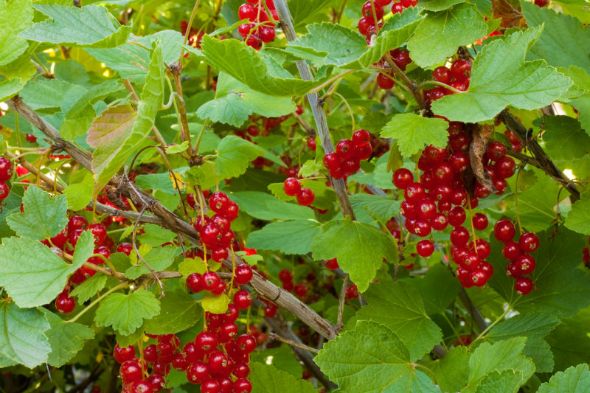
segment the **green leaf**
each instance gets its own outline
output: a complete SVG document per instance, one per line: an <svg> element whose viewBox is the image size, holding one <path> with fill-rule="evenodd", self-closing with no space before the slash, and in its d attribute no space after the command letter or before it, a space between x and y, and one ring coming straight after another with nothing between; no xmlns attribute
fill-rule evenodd
<svg viewBox="0 0 590 393"><path fill-rule="evenodd" d="M318 260L325 260L337 258L341 269L349 274L351 279L357 286L360 292L364 292L369 286L379 268L383 266L383 258L394 259L396 254L393 240L375 227L365 224L348 220L342 221L333 221L322 226L322 232L313 241L312 245L313 259Z"/></svg>
<svg viewBox="0 0 590 393"><path fill-rule="evenodd" d="M452 7L457 4L464 3L466 0L420 0L420 7L426 10L431 11L443 11L447 9Z"/></svg>
<svg viewBox="0 0 590 393"><path fill-rule="evenodd" d="M395 139L401 153L404 158L408 158L422 149L427 145L432 145L438 147L442 147L446 146L448 137L447 127L448 123L442 119L434 118L427 118L413 113L395 114L385 126L381 133L382 137Z"/></svg>
<svg viewBox="0 0 590 393"><path fill-rule="evenodd" d="M294 22L296 28L303 27L320 18L326 19L325 13L324 11L331 5L332 1L330 0L318 0L311 3L307 0L289 0L288 5L293 18Z"/></svg>
<svg viewBox="0 0 590 393"><path fill-rule="evenodd" d="M307 207L301 206L295 204L282 201L267 193L252 191L245 191L229 194L230 198L236 202L242 211L255 218L263 220L269 220L282 219L284 220L313 219L314 215L313 211Z"/></svg>
<svg viewBox="0 0 590 393"><path fill-rule="evenodd" d="M70 265L54 254L50 249L39 242L31 239L11 237L3 239L0 251L0 284L19 307L26 308L41 306L49 303L62 291L66 284L69 276L80 267L92 255L93 247L93 236L88 232L84 232L80 237L77 244L73 262Z"/></svg>
<svg viewBox="0 0 590 393"><path fill-rule="evenodd" d="M77 323L69 323L45 309L44 312L45 316L50 325L50 329L46 333L48 339L51 346L51 352L46 363L54 367L61 367L68 363L77 353L81 351L86 341L94 338L94 331L90 328L84 325Z"/></svg>
<svg viewBox="0 0 590 393"><path fill-rule="evenodd" d="M204 311L215 314L224 314L228 310L228 306L230 302L230 298L224 293L218 296L212 295L208 295L204 297L201 301L201 305Z"/></svg>
<svg viewBox="0 0 590 393"><path fill-rule="evenodd" d="M289 97L279 97L267 95L253 90L227 74L223 72L219 75L215 98L199 107L196 114L202 119L207 119L212 121L232 125L238 128L248 120L249 116L255 113L265 117L278 117L295 112L295 105ZM269 101L274 104L268 105Z"/></svg>
<svg viewBox="0 0 590 393"><path fill-rule="evenodd" d="M61 195L53 196L36 186L29 186L23 195L24 213L17 212L7 217L7 223L18 235L36 240L41 240L50 238L58 234L67 225L68 219L66 214L67 210L67 198Z"/></svg>
<svg viewBox="0 0 590 393"><path fill-rule="evenodd" d="M130 279L136 279L143 275L151 272L150 268L156 271L162 271L171 266L173 263L177 255L181 252L180 248L172 246L164 246L162 247L155 247L150 249L144 254L142 251L142 257L135 266L132 266L125 271L125 276ZM140 252L143 250L140 246ZM146 244L141 246L148 246ZM149 269L147 265L149 265Z"/></svg>
<svg viewBox="0 0 590 393"><path fill-rule="evenodd" d="M0 30L2 34L0 37L0 66L8 64L17 59L20 55L24 53L28 47L26 39L19 37L19 33L28 27L32 23L33 17L33 10L31 6L31 0L12 1L10 0L0 0Z"/></svg>
<svg viewBox="0 0 590 393"><path fill-rule="evenodd" d="M505 392L515 391L522 385L532 376L535 371L534 363L527 357L522 354L525 346L526 338L520 337L501 341L493 344L483 343L475 349L469 360L469 374L467 386L460 392L469 393L479 392L479 386L489 384L488 376L507 371L512 372L516 374L516 378L511 377L509 380L513 386L505 386Z"/></svg>
<svg viewBox="0 0 590 393"><path fill-rule="evenodd" d="M370 320L383 324L393 331L409 351L410 360L414 361L419 359L427 353L431 351L433 347L441 342L443 338L441 329L428 317L420 292L417 286L417 279L402 280L394 282L385 276L379 284L372 285L364 295L366 301L368 305L360 309L355 316L356 320Z"/></svg>
<svg viewBox="0 0 590 393"><path fill-rule="evenodd" d="M374 195L368 194L353 194L349 198L357 219L361 221L360 217L365 216L369 216L371 220L363 221L371 223L377 219L383 222L385 222L399 213L400 202L393 199L387 196Z"/></svg>
<svg viewBox="0 0 590 393"><path fill-rule="evenodd" d="M491 119L508 106L528 110L541 108L558 99L568 90L571 84L571 80L540 60L536 61L525 62L525 56L528 48L541 32L541 28L532 28L527 30L515 32L503 38L494 40L485 45L481 50L473 63L469 90L463 93L447 96L433 103L432 108L435 113L446 117L450 120L468 122L477 122Z"/></svg>
<svg viewBox="0 0 590 393"><path fill-rule="evenodd" d="M471 44L476 40L481 38L489 31L482 15L471 4L460 4L446 11L430 15L419 24L414 34L408 43L408 49L414 62L421 67L425 68L440 64L456 53L458 47Z"/></svg>
<svg viewBox="0 0 590 393"><path fill-rule="evenodd" d="M306 28L308 33L289 43L287 51L297 56L301 51L305 52L302 57L312 60L314 64L319 66L330 65L342 66L353 62L360 58L367 50L367 44L365 38L353 31L338 24L326 23L306 25Z"/></svg>
<svg viewBox="0 0 590 393"><path fill-rule="evenodd" d="M535 284L535 288L528 296L518 296L512 289L514 280L503 275L494 275L490 281L491 286L511 303L512 307L521 312L531 312L548 313L561 317L573 315L579 310L590 305L590 273L581 269L581 251L584 246L584 238L562 227L556 234L552 230L538 234L541 246L533 255L536 260L536 268L531 277ZM492 245L492 254L489 260L498 271L505 268L505 262L497 243Z"/></svg>
<svg viewBox="0 0 590 393"><path fill-rule="evenodd" d="M69 209L74 211L81 210L87 206L92 200L93 194L93 182L92 177L89 172L80 182L75 183L71 183L67 185L63 192L66 198L68 207Z"/></svg>
<svg viewBox="0 0 590 393"><path fill-rule="evenodd" d="M590 29L584 27L580 21L575 17L557 13L551 9L539 7L531 3L522 2L521 5L523 13L529 27L543 26L543 31L537 41L531 48L528 55L532 59L545 59L550 65L557 66L569 67L573 65L578 66L590 72L590 38Z"/></svg>
<svg viewBox="0 0 590 393"><path fill-rule="evenodd" d="M217 148L216 171L218 175L221 179L226 179L234 177L238 177L245 173L251 161L260 156L264 156L277 159L263 148L237 136L229 135L222 139Z"/></svg>
<svg viewBox="0 0 590 393"><path fill-rule="evenodd" d="M316 392L313 386L307 381L296 378L292 375L275 367L266 365L261 363L251 363L251 370L250 379L252 383L253 393L265 393L273 391L280 387L282 393L312 393Z"/></svg>
<svg viewBox="0 0 590 393"><path fill-rule="evenodd" d="M306 81L295 78L282 68L268 67L268 63L264 61L261 54L252 48L248 47L241 41L234 39L218 40L207 35L202 40L203 53L208 63L221 71L225 72L256 91L275 96L285 96L302 95L318 85L323 81Z"/></svg>
<svg viewBox="0 0 590 393"><path fill-rule="evenodd" d="M4 357L14 363L21 364L31 369L48 361L48 356L51 351L51 347L45 334L50 327L50 325L41 311L36 309L24 309L18 308L15 304L4 301L0 303L0 357Z"/></svg>
<svg viewBox="0 0 590 393"><path fill-rule="evenodd" d="M537 392L538 393L582 393L586 392L590 383L590 373L588 364L581 364L575 367L571 367L566 370L553 375L549 381L542 384Z"/></svg>
<svg viewBox="0 0 590 393"><path fill-rule="evenodd" d="M125 336L132 334L143 324L144 320L148 320L156 316L160 313L160 303L152 293L144 289L141 289L127 294L119 293L113 293L109 295L101 301L96 311L95 322L97 326L111 326L115 332Z"/></svg>
<svg viewBox="0 0 590 393"><path fill-rule="evenodd" d="M97 274L84 281L83 283L76 286L71 293L71 296L77 297L78 301L80 304L84 303L90 299L94 296L104 288L107 282L107 276L101 274L99 275Z"/></svg>
<svg viewBox="0 0 590 393"><path fill-rule="evenodd" d="M585 197L573 204L571 211L569 212L565 222L565 226L569 229L578 233L585 235L590 235L590 200Z"/></svg>
<svg viewBox="0 0 590 393"><path fill-rule="evenodd" d="M315 361L329 378L339 385L339 391L343 393L358 393L361 388L363 392L372 393L382 392L433 393L440 392L439 388L432 382L428 376L412 365L409 352L394 332L382 325L371 321L359 321L354 329L340 334L336 339L329 341L315 358Z"/></svg>
<svg viewBox="0 0 590 393"><path fill-rule="evenodd" d="M456 278L444 264L439 264L430 267L426 275L419 279L414 283L416 287L420 292L422 299L424 303L424 307L428 315L433 315L439 313L443 313L451 303L458 295L461 287Z"/></svg>
<svg viewBox="0 0 590 393"><path fill-rule="evenodd" d="M259 230L250 233L247 241L248 247L255 248L261 250L268 250L279 251L286 254L304 255L310 252L313 239L320 233L320 224L312 220L294 220L290 221L271 223Z"/></svg>
<svg viewBox="0 0 590 393"><path fill-rule="evenodd" d="M531 314L522 314L501 322L490 330L486 338L492 342L520 336L528 337L524 350L524 355L529 356L535 363L537 372L552 372L554 367L553 355L548 344L544 339L560 322L558 318L552 315L536 313Z"/></svg>
<svg viewBox="0 0 590 393"><path fill-rule="evenodd" d="M570 318L564 319L560 325L545 339L550 345L554 356L555 366L555 370L563 370L568 367L576 365L579 363L588 363L590 351L590 337L588 334L590 323L590 308L585 308Z"/></svg>
<svg viewBox="0 0 590 393"><path fill-rule="evenodd" d="M470 372L466 366L469 360L470 354L467 347L463 346L457 346L450 349L443 358L429 365L434 375L434 380L441 388L443 392L459 392L464 385Z"/></svg>
<svg viewBox="0 0 590 393"><path fill-rule="evenodd" d="M176 291L172 292L167 292L161 302L161 311L159 315L146 322L144 327L146 333L155 334L172 334L180 332L190 328L198 322L202 313L198 302L184 292Z"/></svg>
<svg viewBox="0 0 590 393"><path fill-rule="evenodd" d="M4 101L12 97L18 93L25 85L26 81L23 81L19 79L13 79L11 80L5 80L0 82L0 100Z"/></svg>
<svg viewBox="0 0 590 393"><path fill-rule="evenodd" d="M46 4L37 4L33 7L51 19L37 23L19 35L33 41L67 45L76 45L94 47L112 47L124 44L131 31L131 26L121 26L115 18L110 14L106 8L98 6L87 6L81 7Z"/></svg>
<svg viewBox="0 0 590 393"><path fill-rule="evenodd" d="M85 87L67 82L62 80L38 77L28 82L26 86L21 93L23 100L33 109L47 109L60 108L65 112L76 102L89 92Z"/></svg>
<svg viewBox="0 0 590 393"><path fill-rule="evenodd" d="M164 69L161 48L157 46L153 51L147 77L141 94L137 112L137 117L131 129L120 130L121 134L114 137L107 144L99 145L93 154L93 160L92 164L98 189L106 185L125 163L131 157L140 149L152 143L146 139L154 125L156 115L160 108L162 102L164 90Z"/></svg>
<svg viewBox="0 0 590 393"><path fill-rule="evenodd" d="M543 134L544 148L551 158L558 161L567 161L573 158L580 158L590 153L590 136L582 129L580 124L576 119L566 116L546 116L542 118L542 126L545 131Z"/></svg>
<svg viewBox="0 0 590 393"><path fill-rule="evenodd" d="M143 232L138 238L141 244L146 244L155 247L163 245L165 243L172 242L176 237L176 233L162 227L158 225L152 224L145 224L143 227Z"/></svg>

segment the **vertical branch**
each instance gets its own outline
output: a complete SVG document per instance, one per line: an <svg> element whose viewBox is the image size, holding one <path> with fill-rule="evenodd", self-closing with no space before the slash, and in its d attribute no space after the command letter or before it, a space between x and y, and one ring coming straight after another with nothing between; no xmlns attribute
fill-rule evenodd
<svg viewBox="0 0 590 393"><path fill-rule="evenodd" d="M184 98L181 77L182 67L180 62L179 64L174 65L169 68L171 74L174 80L174 89L176 90L175 101L175 105L178 115L180 126L182 140L188 142L188 146L187 150L189 157L189 161L191 165L195 162L195 153L191 141L189 125L187 115L186 104Z"/></svg>
<svg viewBox="0 0 590 393"><path fill-rule="evenodd" d="M308 93L307 98L310 105L315 121L318 133L323 149L326 154L334 152L334 147L330 135L329 128L325 112L323 108L323 103L321 102L317 93ZM292 41L297 38L289 8L285 0L275 0L275 6L279 16L281 25L288 41ZM331 182L338 197L342 211L344 216L349 218L354 219L354 213L348 197L346 184L343 179L335 179L330 176ZM313 76L310 68L306 61L302 60L295 62L300 75L303 80L313 80Z"/></svg>

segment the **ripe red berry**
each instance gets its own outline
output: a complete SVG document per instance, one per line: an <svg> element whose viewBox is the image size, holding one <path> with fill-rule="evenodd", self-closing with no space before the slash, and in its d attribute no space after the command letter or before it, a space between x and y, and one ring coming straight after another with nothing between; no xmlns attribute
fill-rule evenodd
<svg viewBox="0 0 590 393"><path fill-rule="evenodd" d="M458 247L462 247L466 245L469 241L469 233L467 229L462 226L458 226L453 229L453 230L450 235L451 243L456 246Z"/></svg>
<svg viewBox="0 0 590 393"><path fill-rule="evenodd" d="M238 16L240 20L248 19L249 20L253 21L255 20L257 15L257 11L255 7L250 4L246 3L241 5L238 9Z"/></svg>
<svg viewBox="0 0 590 393"><path fill-rule="evenodd" d="M211 333L207 332L200 332L195 338L194 342L197 349L205 353L210 351L214 349L217 345L218 341L215 335Z"/></svg>
<svg viewBox="0 0 590 393"><path fill-rule="evenodd" d="M275 30L273 26L261 26L259 30L259 36L262 41L266 43L272 42L275 38L276 34Z"/></svg>
<svg viewBox="0 0 590 393"><path fill-rule="evenodd" d="M475 229L481 231L485 229L488 225L488 219L486 215L481 213L477 213L473 215L472 220L473 225Z"/></svg>
<svg viewBox="0 0 590 393"><path fill-rule="evenodd" d="M209 371L213 376L222 377L227 377L231 371L229 361L227 355L220 351L217 350L210 353L208 357L208 367Z"/></svg>
<svg viewBox="0 0 590 393"><path fill-rule="evenodd" d="M416 248L418 255L425 258L431 256L433 253L435 248L432 240L422 240L417 243Z"/></svg>
<svg viewBox="0 0 590 393"><path fill-rule="evenodd" d="M286 195L293 196L295 196L299 194L301 190L301 184L298 179L293 177L289 177L284 181L283 186Z"/></svg>
<svg viewBox="0 0 590 393"><path fill-rule="evenodd" d="M249 265L245 264L241 264L236 267L235 275L235 279L238 284L242 285L246 284L250 282L253 276L253 272L251 267Z"/></svg>
<svg viewBox="0 0 590 393"><path fill-rule="evenodd" d="M432 74L433 78L438 81L447 84L450 80L451 76L450 71L449 69L443 66L435 68Z"/></svg>
<svg viewBox="0 0 590 393"><path fill-rule="evenodd" d="M505 243L513 239L516 231L514 226L511 221L505 219L501 219L495 224L494 229L494 235L496 238L498 240Z"/></svg>
<svg viewBox="0 0 590 393"><path fill-rule="evenodd" d="M233 301L234 305L240 310L243 310L249 308L252 302L252 300L251 296L248 291L244 290L239 290L234 294Z"/></svg>
<svg viewBox="0 0 590 393"><path fill-rule="evenodd" d="M250 382L246 379L242 378L238 378L234 383L233 390L234 393L250 393L252 390L252 386Z"/></svg>
<svg viewBox="0 0 590 393"><path fill-rule="evenodd" d="M207 272L203 275L203 279L204 283L203 289L208 291L211 292L215 290L219 285L221 281L220 277L214 272Z"/></svg>
<svg viewBox="0 0 590 393"><path fill-rule="evenodd" d="M297 196L297 200L298 204L303 206L307 206L311 205L314 201L315 199L315 195L311 189L306 188L302 188L300 192Z"/></svg>
<svg viewBox="0 0 590 393"><path fill-rule="evenodd" d="M10 186L6 183L0 183L0 201L1 201L7 198L10 192Z"/></svg>
<svg viewBox="0 0 590 393"><path fill-rule="evenodd" d="M392 89L395 85L395 81L391 76L381 73L379 73L376 78L377 84L381 89L387 90Z"/></svg>
<svg viewBox="0 0 590 393"><path fill-rule="evenodd" d="M513 263L515 271L519 273L517 276L523 275L527 275L533 272L536 266L535 259L531 256L527 254L520 255Z"/></svg>
<svg viewBox="0 0 590 393"><path fill-rule="evenodd" d="M393 183L397 188L405 190L408 186L414 182L414 177L410 170L403 168L399 168L394 172L393 177Z"/></svg>
<svg viewBox="0 0 590 393"><path fill-rule="evenodd" d="M462 80L468 77L470 73L471 69L471 63L469 60L461 59L457 59L452 65L450 70L452 75L456 78Z"/></svg>
<svg viewBox="0 0 590 393"><path fill-rule="evenodd" d="M514 286L515 290L522 295L526 295L530 293L534 288L534 284L533 282L530 278L524 277L521 277L517 278Z"/></svg>
<svg viewBox="0 0 590 393"><path fill-rule="evenodd" d="M521 251L519 245L513 241L509 240L511 241L506 242L503 248L503 254L506 259L510 260L514 260L519 256L521 255Z"/></svg>
<svg viewBox="0 0 590 393"><path fill-rule="evenodd" d="M191 293L197 293L205 289L205 282L203 276L203 275L196 273L192 273L187 277L186 282L187 287Z"/></svg>
<svg viewBox="0 0 590 393"><path fill-rule="evenodd" d="M537 250L539 246L539 240L536 234L530 232L526 232L521 235L519 239L519 245L520 249L524 252L533 252Z"/></svg>
<svg viewBox="0 0 590 393"><path fill-rule="evenodd" d="M408 50L403 48L396 48L390 52L390 54L395 64L403 71L406 69L407 65L409 65L412 61L410 57L410 54Z"/></svg>
<svg viewBox="0 0 590 393"><path fill-rule="evenodd" d="M129 384L137 382L141 380L143 375L141 367L137 360L130 360L121 364L120 371L120 375L122 379L124 384Z"/></svg>
<svg viewBox="0 0 590 393"><path fill-rule="evenodd" d="M195 384L200 384L204 383L207 378L209 378L209 371L207 365L200 361L197 361L190 364L187 369L186 372L187 379L190 383Z"/></svg>
<svg viewBox="0 0 590 393"><path fill-rule="evenodd" d="M221 389L221 386L218 380L211 379L202 383L200 388L200 392L203 393L220 393Z"/></svg>
<svg viewBox="0 0 590 393"><path fill-rule="evenodd" d="M378 6L375 2L368 0L363 5L361 10L362 14L364 17L373 18L379 20L383 18L384 14L383 8Z"/></svg>
<svg viewBox="0 0 590 393"><path fill-rule="evenodd" d="M239 350L243 353L249 354L250 353L256 348L257 344L256 340L252 335L248 334L242 334L237 338L236 343Z"/></svg>
<svg viewBox="0 0 590 393"><path fill-rule="evenodd" d="M57 311L64 314L67 314L71 312L75 309L76 303L75 299L69 295L69 291L64 290L56 297L55 302L55 306Z"/></svg>
<svg viewBox="0 0 590 393"><path fill-rule="evenodd" d="M135 357L135 350L133 346L121 347L117 344L116 344L113 351L113 358L120 364L126 361L133 360Z"/></svg>
<svg viewBox="0 0 590 393"><path fill-rule="evenodd" d="M3 156L0 156L0 182L4 182L9 181L11 177L13 172L12 162L7 158Z"/></svg>

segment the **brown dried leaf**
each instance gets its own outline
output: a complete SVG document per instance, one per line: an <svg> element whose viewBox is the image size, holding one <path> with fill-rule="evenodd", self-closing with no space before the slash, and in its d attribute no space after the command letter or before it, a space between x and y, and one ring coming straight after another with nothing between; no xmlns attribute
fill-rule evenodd
<svg viewBox="0 0 590 393"><path fill-rule="evenodd" d="M126 104L109 108L93 121L88 133L87 141L90 146L95 147L116 144L124 140L125 136L130 132L137 115L136 111L129 105Z"/></svg>
<svg viewBox="0 0 590 393"><path fill-rule="evenodd" d="M472 134L472 141L469 150L472 171L478 182L491 191L495 191L491 180L484 168L483 159L487 146L487 142L493 131L493 127L488 125L474 127Z"/></svg>
<svg viewBox="0 0 590 393"><path fill-rule="evenodd" d="M492 0L493 17L501 19L501 26L504 28L518 27L522 27L526 26L526 21L521 12L520 7L518 1L512 0Z"/></svg>

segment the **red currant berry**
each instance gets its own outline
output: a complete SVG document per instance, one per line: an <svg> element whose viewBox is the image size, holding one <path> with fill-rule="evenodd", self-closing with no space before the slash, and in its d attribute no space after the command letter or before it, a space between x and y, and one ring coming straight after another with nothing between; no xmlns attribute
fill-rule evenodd
<svg viewBox="0 0 590 393"><path fill-rule="evenodd" d="M56 297L55 302L55 306L57 311L64 314L67 314L71 312L75 309L76 303L75 299L68 294L70 293L66 290L64 290Z"/></svg>
<svg viewBox="0 0 590 393"><path fill-rule="evenodd" d="M130 360L121 364L120 371L120 375L124 384L129 384L137 382L141 380L143 375L142 368L137 360Z"/></svg>
<svg viewBox="0 0 590 393"><path fill-rule="evenodd" d="M187 379L190 383L195 384L200 384L204 383L207 378L209 378L209 371L207 365L200 361L197 361L190 364L187 369L186 372Z"/></svg>
<svg viewBox="0 0 590 393"><path fill-rule="evenodd" d="M459 206L457 206L455 207L449 211L448 216L448 220L451 225L456 227L461 225L465 222L466 216L465 209Z"/></svg>
<svg viewBox="0 0 590 393"><path fill-rule="evenodd" d="M238 290L234 295L233 302L236 307L240 310L244 310L250 307L252 302L252 300L251 296L248 291L244 290Z"/></svg>
<svg viewBox="0 0 590 393"><path fill-rule="evenodd" d="M505 243L513 239L516 231L514 226L511 221L505 219L501 219L495 224L494 229L494 235L496 238L498 240Z"/></svg>
<svg viewBox="0 0 590 393"><path fill-rule="evenodd" d="M527 254L520 255L513 263L515 270L519 273L517 276L523 275L527 275L533 272L536 266L535 259L531 256Z"/></svg>
<svg viewBox="0 0 590 393"><path fill-rule="evenodd" d="M248 380L243 378L239 378L234 382L233 391L235 393L251 393L252 389L252 385L251 384Z"/></svg>
<svg viewBox="0 0 590 393"><path fill-rule="evenodd" d="M117 344L116 343L113 353L113 358L120 364L126 361L132 360L135 359L135 350L133 346L121 347Z"/></svg>
<svg viewBox="0 0 590 393"><path fill-rule="evenodd" d="M393 182L396 187L404 190L411 184L413 184L414 180L413 174L408 169L404 168L399 168L394 172L393 177Z"/></svg>
<svg viewBox="0 0 590 393"><path fill-rule="evenodd" d="M256 340L252 335L248 334L242 334L237 338L236 343L238 347L239 350L243 353L249 354L250 353L256 348L257 344Z"/></svg>
<svg viewBox="0 0 590 393"><path fill-rule="evenodd" d="M530 232L526 232L521 235L519 239L519 245L520 249L524 252L533 252L537 250L539 246L539 240L536 234Z"/></svg>
<svg viewBox="0 0 590 393"><path fill-rule="evenodd" d="M481 231L485 229L488 225L488 219L486 215L481 213L477 213L473 215L472 219L472 223L475 229Z"/></svg>
<svg viewBox="0 0 590 393"><path fill-rule="evenodd" d="M0 156L0 182L5 182L9 180L12 176L13 171L12 162L7 158L6 157Z"/></svg>
<svg viewBox="0 0 590 393"><path fill-rule="evenodd" d="M381 89L387 90L392 89L395 85L395 81L392 77L388 75L383 73L379 73L376 78L377 84Z"/></svg>
<svg viewBox="0 0 590 393"><path fill-rule="evenodd" d="M514 286L515 290L522 295L526 295L530 293L534 288L534 286L533 281L529 278L524 277L521 277L517 278Z"/></svg>
<svg viewBox="0 0 590 393"><path fill-rule="evenodd" d="M192 273L187 277L186 282L187 287L191 293L197 293L205 289L205 282L203 276L203 275L196 273Z"/></svg>
<svg viewBox="0 0 590 393"><path fill-rule="evenodd" d="M518 244L513 241L509 241L505 243L505 244L502 251L505 258L509 260L514 260L521 255L521 251Z"/></svg>
<svg viewBox="0 0 590 393"><path fill-rule="evenodd" d="M235 279L238 284L242 285L246 284L250 282L253 276L253 272L251 267L249 265L245 264L241 264L237 266L235 273Z"/></svg>
<svg viewBox="0 0 590 393"><path fill-rule="evenodd" d="M432 255L435 249L434 244L431 240L422 240L417 243L416 248L417 253L422 257L426 258Z"/></svg>
<svg viewBox="0 0 590 393"><path fill-rule="evenodd" d="M315 195L311 189L306 188L302 188L300 192L297 196L297 200L298 204L303 206L307 206L311 205L314 201L315 199Z"/></svg>
<svg viewBox="0 0 590 393"><path fill-rule="evenodd" d="M283 186L284 191L286 195L290 196L294 196L298 195L301 191L301 184L298 179L293 177L289 177L284 181Z"/></svg>
<svg viewBox="0 0 590 393"><path fill-rule="evenodd" d="M451 243L456 246L459 247L463 247L468 244L469 238L469 233L467 229L462 226L458 226L453 229L453 230L450 235Z"/></svg>
<svg viewBox="0 0 590 393"><path fill-rule="evenodd" d="M449 69L443 66L435 68L432 74L433 78L438 81L443 83L448 84L450 80L451 76L450 71Z"/></svg>

